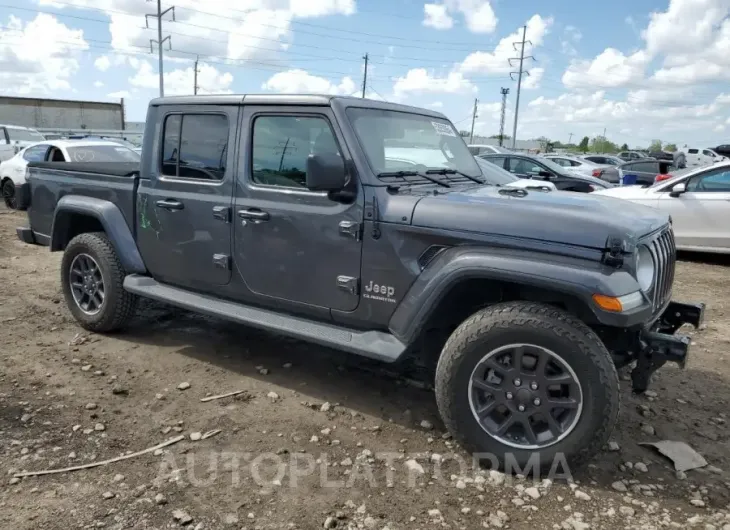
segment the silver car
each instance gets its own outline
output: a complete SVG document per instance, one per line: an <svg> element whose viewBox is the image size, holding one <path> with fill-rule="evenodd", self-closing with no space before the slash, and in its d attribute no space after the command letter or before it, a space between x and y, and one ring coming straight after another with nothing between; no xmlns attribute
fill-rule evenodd
<svg viewBox="0 0 730 530"><path fill-rule="evenodd" d="M601 170L611 166L607 164L598 164L582 158L568 155L546 154L544 157L562 166L569 171L582 176L595 177L599 177L601 173Z"/></svg>

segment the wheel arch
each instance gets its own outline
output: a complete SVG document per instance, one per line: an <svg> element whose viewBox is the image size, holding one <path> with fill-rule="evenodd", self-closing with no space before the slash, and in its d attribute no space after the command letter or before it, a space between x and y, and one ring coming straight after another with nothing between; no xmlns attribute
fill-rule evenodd
<svg viewBox="0 0 730 530"><path fill-rule="evenodd" d="M599 309L592 303L592 294L599 293L611 296L621 296L637 290L636 281L626 271L616 271L608 275L593 263L577 259L552 260L544 254L531 252L501 251L494 249L459 247L442 252L415 281L393 314L389 323L390 332L406 344L412 344L445 315L457 325L465 318L483 307L501 302L521 300L546 303L565 309L588 324L625 325L625 315L609 314Z"/></svg>
<svg viewBox="0 0 730 530"><path fill-rule="evenodd" d="M91 232L104 232L113 246L122 264L127 272L144 274L146 270L142 258L130 229L121 211L116 205L109 201L88 197L68 195L60 199L55 210L51 234L50 251L63 251L70 241L79 234Z"/></svg>

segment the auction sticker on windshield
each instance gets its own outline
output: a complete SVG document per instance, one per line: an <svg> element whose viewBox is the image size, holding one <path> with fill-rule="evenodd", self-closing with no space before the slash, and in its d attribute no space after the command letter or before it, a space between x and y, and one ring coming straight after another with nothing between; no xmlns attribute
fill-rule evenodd
<svg viewBox="0 0 730 530"><path fill-rule="evenodd" d="M454 130L450 125L443 123L435 122L431 122L437 134L442 135L456 137L456 134Z"/></svg>

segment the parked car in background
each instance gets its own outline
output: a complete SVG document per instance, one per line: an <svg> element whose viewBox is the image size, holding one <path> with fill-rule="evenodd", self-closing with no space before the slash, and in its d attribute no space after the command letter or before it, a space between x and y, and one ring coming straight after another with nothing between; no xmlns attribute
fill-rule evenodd
<svg viewBox="0 0 730 530"><path fill-rule="evenodd" d="M17 126L7 125L0 125L0 162L10 159L22 149L37 142L45 140L45 137L35 129Z"/></svg>
<svg viewBox="0 0 730 530"><path fill-rule="evenodd" d="M714 165L676 171L672 178L660 181L647 188L635 186L614 188L597 192L602 195L616 197L649 206L671 216L677 248L684 250L719 253L730 253L730 181L730 161L722 161Z"/></svg>
<svg viewBox="0 0 730 530"><path fill-rule="evenodd" d="M622 151L617 154L617 157L625 161L629 161L642 159L647 158L645 154L634 151Z"/></svg>
<svg viewBox="0 0 730 530"><path fill-rule="evenodd" d="M616 156L610 155L586 155L582 157L582 158L591 162L598 165L607 166L617 166L626 162L620 158Z"/></svg>
<svg viewBox="0 0 730 530"><path fill-rule="evenodd" d="M508 154L489 154L481 155L481 158L493 163L515 175L521 178L541 180L553 183L557 190L583 192L587 193L612 186L611 184L594 177L581 175L569 171L565 168L546 158L537 156L518 153Z"/></svg>
<svg viewBox="0 0 730 530"><path fill-rule="evenodd" d="M688 148L686 147L679 150L678 153L684 156L686 163L686 167L690 168L708 165L719 161L725 159L725 157L707 148Z"/></svg>
<svg viewBox="0 0 730 530"><path fill-rule="evenodd" d="M127 147L114 142L103 140L52 140L33 145L22 150L10 159L0 163L0 187L5 204L8 208L17 209L16 189L25 182L26 170L29 162L41 162L45 161L60 162L140 162L140 155Z"/></svg>
<svg viewBox="0 0 730 530"><path fill-rule="evenodd" d="M497 186L516 187L526 189L538 189L544 191L554 191L558 188L552 182L542 181L537 181L533 179L525 179L519 178L501 167L484 158L474 157L480 168L485 179L486 183Z"/></svg>
<svg viewBox="0 0 730 530"><path fill-rule="evenodd" d="M716 153L722 156L726 157L730 157L730 144L725 144L717 146L713 149L712 150Z"/></svg>
<svg viewBox="0 0 730 530"><path fill-rule="evenodd" d="M482 154L499 153L510 153L511 151L504 147L486 144L469 144L468 147L471 154L477 156Z"/></svg>
<svg viewBox="0 0 730 530"><path fill-rule="evenodd" d="M625 163L617 167L604 168L599 177L607 182L615 184L649 186L658 180L666 179L669 174L677 169L670 161L647 158L640 160Z"/></svg>
<svg viewBox="0 0 730 530"><path fill-rule="evenodd" d="M597 164L583 158L573 156L563 155L548 154L543 157L548 159L565 168L572 172L582 175L596 177L600 176L600 170L607 166Z"/></svg>

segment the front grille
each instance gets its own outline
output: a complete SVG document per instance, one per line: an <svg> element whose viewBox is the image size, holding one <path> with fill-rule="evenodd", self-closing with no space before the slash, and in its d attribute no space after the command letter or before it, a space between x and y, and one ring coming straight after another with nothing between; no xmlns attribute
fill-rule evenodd
<svg viewBox="0 0 730 530"><path fill-rule="evenodd" d="M655 273L651 296L655 310L662 308L670 300L671 296L675 270L676 256L676 248L672 228L668 227L652 237L652 238L645 242L651 253L655 264Z"/></svg>

